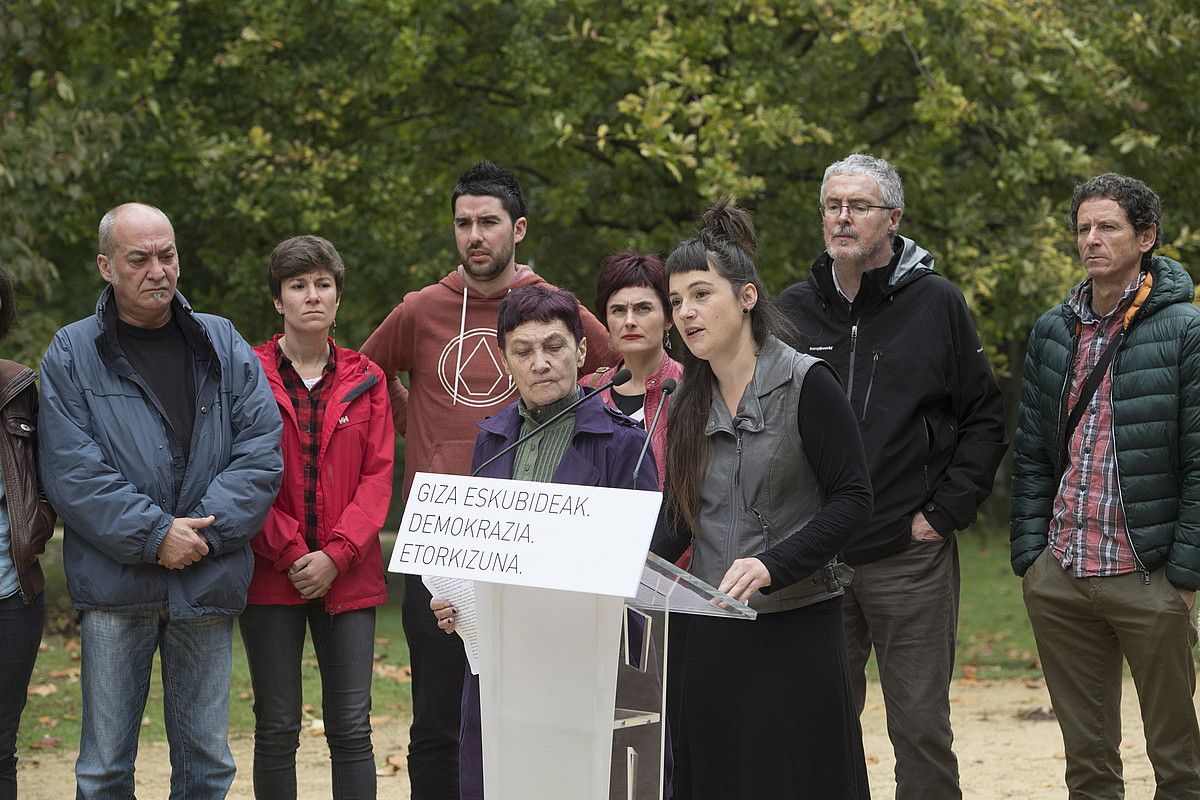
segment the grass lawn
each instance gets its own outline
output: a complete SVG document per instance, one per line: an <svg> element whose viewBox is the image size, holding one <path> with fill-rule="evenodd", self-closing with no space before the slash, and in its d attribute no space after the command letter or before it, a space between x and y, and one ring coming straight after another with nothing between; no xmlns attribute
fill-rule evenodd
<svg viewBox="0 0 1200 800"><path fill-rule="evenodd" d="M1023 600L1021 580L1014 575L1010 566L1007 528L980 526L959 534L961 577L960 613L956 670L957 677L983 679L1040 676L1035 643Z"/></svg>
<svg viewBox="0 0 1200 800"><path fill-rule="evenodd" d="M1036 651L1021 597L1021 585L1008 566L1007 532L996 528L980 528L961 534L962 599L957 668L959 677L989 679L1037 675ZM31 683L31 694L21 723L19 746L22 750L39 745L76 748L79 734L79 646L74 612L70 609L61 562L61 537L56 537L43 563L47 574L48 628ZM394 595L379 611L377 621L376 672L373 690L374 714L407 717L411 712L410 685L407 674L408 655L402 631L398 576L389 576ZM235 632L231 697L231 729L235 735L249 735L253 728L250 682L239 633ZM156 670L150 689L143 734L149 740L164 740L160 679ZM315 657L309 649L304 660L306 714L319 719L321 694ZM384 545L385 558L390 555L393 536L387 536Z"/></svg>

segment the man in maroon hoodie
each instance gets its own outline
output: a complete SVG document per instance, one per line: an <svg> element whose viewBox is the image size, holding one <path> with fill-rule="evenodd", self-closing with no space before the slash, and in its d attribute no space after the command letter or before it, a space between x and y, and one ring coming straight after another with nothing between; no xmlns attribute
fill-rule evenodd
<svg viewBox="0 0 1200 800"><path fill-rule="evenodd" d="M485 160L463 173L451 195L455 235L460 265L437 283L407 294L360 349L388 375L395 429L406 440L403 496L406 501L416 471L468 475L479 421L515 400L516 388L503 364L496 338L497 309L511 288L546 282L527 266L515 263L515 248L527 233L526 204L519 184L509 170ZM458 734L465 659L460 638L444 636L429 609L430 595L417 576L405 576L403 622L411 659L413 710L408 759L412 800L458 800ZM588 356L582 374L616 362L605 327L581 306ZM395 375L408 372L407 390Z"/></svg>

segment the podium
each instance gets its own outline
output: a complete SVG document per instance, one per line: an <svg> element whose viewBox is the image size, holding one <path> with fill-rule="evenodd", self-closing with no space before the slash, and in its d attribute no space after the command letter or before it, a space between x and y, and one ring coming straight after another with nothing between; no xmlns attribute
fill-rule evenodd
<svg viewBox="0 0 1200 800"><path fill-rule="evenodd" d="M655 492L546 484L417 473L389 570L475 580L475 618L485 793L488 800L592 800L661 798L666 725L665 684L671 613L686 613L753 619L757 612L647 551L662 496ZM448 549L456 515L468 514L459 498L479 497L481 491L546 492L550 488L577 493L558 507L609 509L592 520L584 513L567 528L561 519L540 519L534 512L511 515L531 527L510 547L494 546L522 566L519 570L469 573ZM450 489L422 491L426 480ZM614 508L624 508L626 518L615 524Z"/></svg>
<svg viewBox="0 0 1200 800"><path fill-rule="evenodd" d="M497 584L477 584L480 648L480 685L485 787L487 799L556 800L567 797L593 800L661 798L666 726L665 684L671 612L754 619L756 612L651 553L646 560L635 598Z"/></svg>

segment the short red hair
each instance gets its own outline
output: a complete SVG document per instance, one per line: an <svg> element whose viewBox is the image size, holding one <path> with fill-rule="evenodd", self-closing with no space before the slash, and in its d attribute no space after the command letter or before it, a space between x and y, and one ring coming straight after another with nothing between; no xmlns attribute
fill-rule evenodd
<svg viewBox="0 0 1200 800"><path fill-rule="evenodd" d="M669 305L662 261L655 255L626 251L607 257L602 263L597 280L595 304L595 309L599 319L607 326L607 304L612 295L623 288L632 287L645 287L653 289L659 298L664 315L670 317Z"/></svg>

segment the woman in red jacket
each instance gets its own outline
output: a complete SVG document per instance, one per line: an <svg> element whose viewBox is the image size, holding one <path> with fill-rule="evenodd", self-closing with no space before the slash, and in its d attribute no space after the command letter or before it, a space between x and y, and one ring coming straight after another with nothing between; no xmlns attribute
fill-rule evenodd
<svg viewBox="0 0 1200 800"><path fill-rule="evenodd" d="M334 799L375 798L376 784L370 722L375 610L386 598L379 532L390 503L394 452L392 420L386 381L379 367L358 352L337 346L329 335L340 300L345 266L331 243L317 236L299 236L280 243L269 258L268 278L276 309L282 315L284 332L256 349L283 416L284 480L262 530L254 539L255 571L240 624L254 689L255 734L254 787L256 798L296 798L295 758L301 725L301 658L307 630L311 631L322 682L324 731L331 754Z"/></svg>

